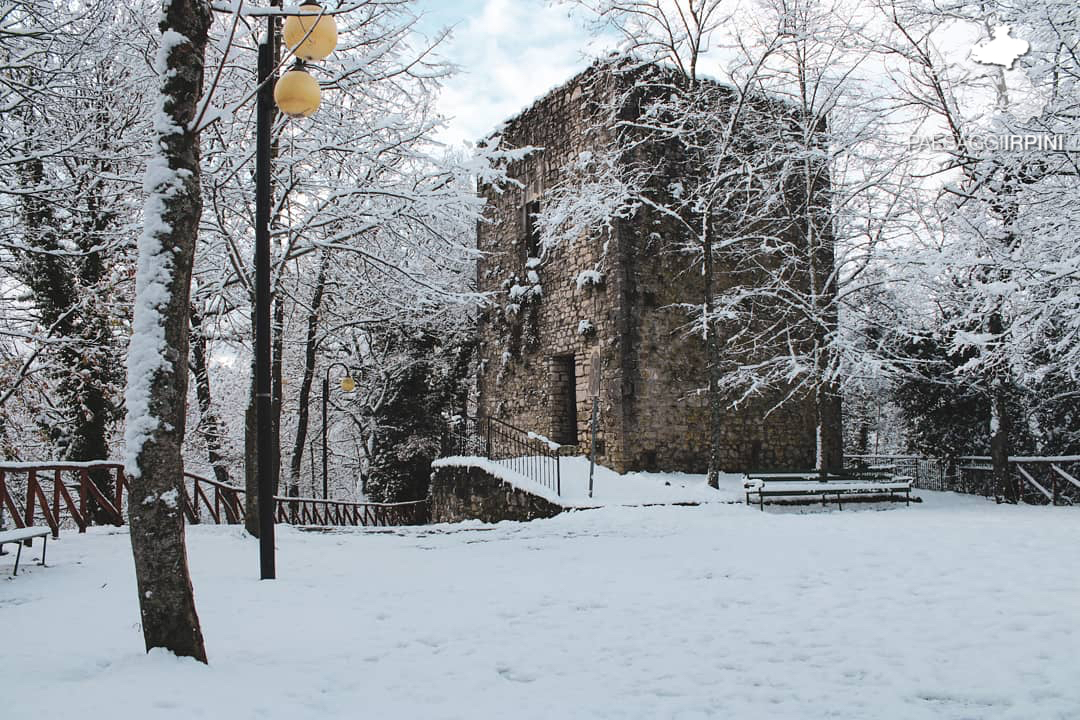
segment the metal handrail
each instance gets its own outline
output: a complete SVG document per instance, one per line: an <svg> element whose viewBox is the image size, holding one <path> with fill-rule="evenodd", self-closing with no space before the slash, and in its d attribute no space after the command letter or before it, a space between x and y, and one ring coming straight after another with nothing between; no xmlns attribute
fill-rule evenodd
<svg viewBox="0 0 1080 720"><path fill-rule="evenodd" d="M515 426L503 420L489 416L478 418L460 416L451 420L447 441L444 445L443 455L473 455L486 458L518 473L561 496L561 466L558 445L534 433Z"/></svg>

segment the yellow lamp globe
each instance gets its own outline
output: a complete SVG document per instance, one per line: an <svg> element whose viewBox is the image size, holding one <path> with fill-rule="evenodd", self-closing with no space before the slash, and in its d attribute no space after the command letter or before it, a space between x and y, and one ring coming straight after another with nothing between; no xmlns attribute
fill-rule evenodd
<svg viewBox="0 0 1080 720"><path fill-rule="evenodd" d="M300 6L300 11L307 15L291 15L286 18L282 31L283 38L287 46L297 57L310 61L320 61L328 57L337 45L338 33L335 18L331 15L316 15L324 10L316 2L306 2Z"/></svg>
<svg viewBox="0 0 1080 720"><path fill-rule="evenodd" d="M274 89L274 100L279 109L285 114L295 118L311 116L318 108L320 103L320 90L318 82L302 68L297 68L284 73L277 82Z"/></svg>
<svg viewBox="0 0 1080 720"><path fill-rule="evenodd" d="M341 389L345 392L352 392L356 387L356 382L351 376L347 376L341 379L340 384Z"/></svg>

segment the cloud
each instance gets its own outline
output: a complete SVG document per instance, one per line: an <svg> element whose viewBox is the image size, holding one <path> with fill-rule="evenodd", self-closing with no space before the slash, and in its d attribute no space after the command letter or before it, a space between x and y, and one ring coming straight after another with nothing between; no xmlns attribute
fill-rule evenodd
<svg viewBox="0 0 1080 720"><path fill-rule="evenodd" d="M450 122L439 138L448 143L472 142L488 134L503 121L515 115L551 89L560 85L589 64L590 38L575 19L569 17L565 7L548 5L540 0L477 0L454 3L458 18L446 9L445 1L429 0L419 3L420 9L433 9L426 25L456 23L451 36L439 50L440 56L462 68L456 76L445 81L438 107Z"/></svg>

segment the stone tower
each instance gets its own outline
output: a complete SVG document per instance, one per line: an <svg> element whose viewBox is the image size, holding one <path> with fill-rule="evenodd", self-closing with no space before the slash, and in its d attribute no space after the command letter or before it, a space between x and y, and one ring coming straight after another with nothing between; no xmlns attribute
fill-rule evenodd
<svg viewBox="0 0 1080 720"><path fill-rule="evenodd" d="M494 300L481 314L479 322L479 412L588 453L591 406L587 387L593 358L598 358L602 370L597 461L618 471L653 470L704 472L708 466L709 444L704 340L687 332L686 303L702 303L702 278L689 270L685 256L661 251L662 223L640 211L631 221L619 222L602 237L561 245L542 252L533 217L542 207L546 190L559 182L565 168L603 139L595 131L590 101L619 83L598 63L507 122L501 133L502 146L543 148L510 165L508 174L522 185L499 192L481 186L491 221L478 226L478 290L491 293ZM767 399L729 412L722 430L724 470L813 467L817 438L812 399L796 398L776 409Z"/></svg>

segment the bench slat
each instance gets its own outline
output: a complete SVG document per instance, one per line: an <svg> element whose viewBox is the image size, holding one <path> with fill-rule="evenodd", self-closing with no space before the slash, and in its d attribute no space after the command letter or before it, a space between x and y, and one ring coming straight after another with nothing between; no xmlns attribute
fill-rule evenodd
<svg viewBox="0 0 1080 720"><path fill-rule="evenodd" d="M38 537L43 537L48 535L52 532L49 528L31 527L0 532L0 544L18 542Z"/></svg>

